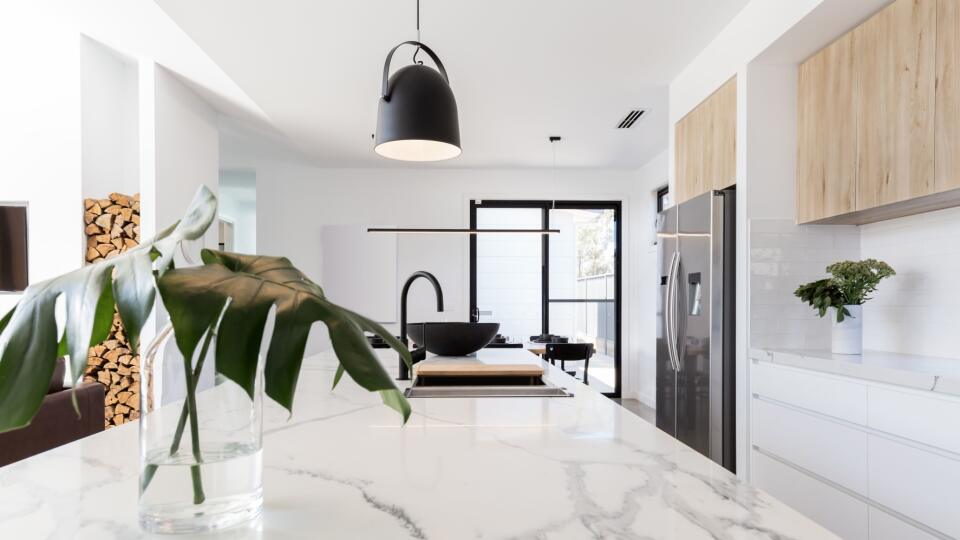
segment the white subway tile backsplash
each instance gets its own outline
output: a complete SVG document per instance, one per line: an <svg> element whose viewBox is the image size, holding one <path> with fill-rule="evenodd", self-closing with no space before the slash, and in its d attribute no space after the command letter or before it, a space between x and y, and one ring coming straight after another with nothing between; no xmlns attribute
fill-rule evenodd
<svg viewBox="0 0 960 540"><path fill-rule="evenodd" d="M837 260L874 258L886 261L898 271L896 276L884 281L864 308L864 348L913 354L960 358L960 207L861 226L797 226L790 220L751 220L749 224L750 260L750 340L753 347L797 347L826 348L830 342L830 318L818 318L811 309L792 295L798 285L827 276L824 267Z"/></svg>
<svg viewBox="0 0 960 540"><path fill-rule="evenodd" d="M830 338L830 319L818 317L814 311L792 294L800 284L826 277L825 267L834 261L859 258L860 236L856 226L798 226L791 220L765 220L750 220L750 338L752 347L769 348L829 348Z"/></svg>
<svg viewBox="0 0 960 540"><path fill-rule="evenodd" d="M960 207L861 226L861 257L884 260L897 271L897 275L881 283L873 299L864 306L864 341L867 348L887 351L956 358L960 357L960 245Z"/></svg>

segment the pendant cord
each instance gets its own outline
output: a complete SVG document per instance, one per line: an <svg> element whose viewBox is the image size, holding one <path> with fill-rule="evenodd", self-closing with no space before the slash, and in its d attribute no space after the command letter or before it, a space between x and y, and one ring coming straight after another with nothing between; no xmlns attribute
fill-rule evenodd
<svg viewBox="0 0 960 540"><path fill-rule="evenodd" d="M557 180L556 157L556 141L552 138L550 139L553 157L552 170L553 168L553 181L555 185Z"/></svg>
<svg viewBox="0 0 960 540"><path fill-rule="evenodd" d="M420 21L420 0L416 0L416 20L417 42L421 42ZM412 59L414 64L418 64L422 65L424 63L422 61L418 61L417 56L421 49L419 46L418 46L413 55Z"/></svg>

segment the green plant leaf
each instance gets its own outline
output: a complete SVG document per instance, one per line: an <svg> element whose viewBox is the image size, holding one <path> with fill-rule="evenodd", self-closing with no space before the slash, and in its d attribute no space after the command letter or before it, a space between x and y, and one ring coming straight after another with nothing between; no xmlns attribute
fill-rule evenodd
<svg viewBox="0 0 960 540"><path fill-rule="evenodd" d="M112 323L114 299L116 300L127 335L138 336L144 320L152 308L154 299L152 290L148 293L144 284L153 281L153 266L142 262L157 257L157 272L161 273L169 266L175 251L182 241L199 238L216 217L216 200L209 188L201 187L195 196L186 216L176 224L163 231L154 239L111 259L88 265L58 277L30 285L13 311L5 317L1 332L6 344L0 354L0 433L28 425L40 405L52 375L58 351L67 352L71 360L70 372L73 380L78 380L86 364L89 347L105 338ZM65 330L61 347L58 341L55 307L57 300L63 295L66 307Z"/></svg>
<svg viewBox="0 0 960 540"><path fill-rule="evenodd" d="M338 364L334 379L332 385L331 390L336 388L338 384L344 373L344 368L342 364Z"/></svg>
<svg viewBox="0 0 960 540"><path fill-rule="evenodd" d="M0 335L2 335L3 331L9 322L12 317L15 307L7 312L1 320L0 318Z"/></svg>
<svg viewBox="0 0 960 540"><path fill-rule="evenodd" d="M171 319L181 353L191 357L203 332L213 324L222 307L229 300L217 329L216 370L238 384L249 394L253 393L259 352L267 317L271 308L276 308L275 324L264 367L265 393L290 411L310 327L318 320L326 325L335 352L345 372L366 390L380 392L382 401L408 418L410 407L385 370L364 336L363 330L373 331L385 339L409 362L409 351L385 329L361 316L328 301L320 288L283 257L256 256L203 250L203 266L169 270L158 281L160 293Z"/></svg>
<svg viewBox="0 0 960 540"><path fill-rule="evenodd" d="M141 251L120 259L115 266L117 275L129 276L125 279L115 280L113 284L113 294L115 298L117 311L120 316L131 350L138 350L139 344L140 332L150 314L155 297L155 287L152 266L151 253Z"/></svg>

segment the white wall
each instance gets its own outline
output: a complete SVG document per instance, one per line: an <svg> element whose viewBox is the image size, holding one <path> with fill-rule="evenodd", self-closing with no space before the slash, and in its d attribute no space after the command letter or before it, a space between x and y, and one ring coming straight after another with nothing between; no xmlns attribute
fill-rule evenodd
<svg viewBox="0 0 960 540"><path fill-rule="evenodd" d="M242 253L254 254L258 252L256 246L257 224L256 173L251 170L221 170L219 174L219 212L220 216L227 218L235 224L235 251Z"/></svg>
<svg viewBox="0 0 960 540"><path fill-rule="evenodd" d="M0 63L3 67L4 81L0 93L0 165L3 175L0 179L0 201L28 202L29 280L34 283L76 268L83 262L80 175L81 170L80 63L77 34L71 32L70 26L49 10L35 6L15 13L0 17ZM20 298L20 294L0 294L0 312L6 313Z"/></svg>
<svg viewBox="0 0 960 540"><path fill-rule="evenodd" d="M84 198L103 198L114 191L130 195L139 192L138 95L137 82L138 78L136 61L122 56L118 53L84 36L80 42L81 62L82 179L82 190Z"/></svg>
<svg viewBox="0 0 960 540"><path fill-rule="evenodd" d="M864 305L864 347L870 349L955 358L960 358L960 311L960 289L957 285L960 267L960 207L861 226L861 257L884 260L896 270L897 275L882 282L871 300Z"/></svg>
<svg viewBox="0 0 960 540"><path fill-rule="evenodd" d="M148 221L153 221L156 230L168 226L181 218L201 185L208 187L216 194L219 186L219 148L218 115L216 110L184 84L181 79L168 70L157 65L155 73L155 182L152 192L145 192L143 196L155 200L153 218L143 217ZM202 241L192 242L187 251L199 263L199 250L203 247L218 248L218 236L216 227L210 227Z"/></svg>
<svg viewBox="0 0 960 540"><path fill-rule="evenodd" d="M656 387L656 341L659 329L656 309L659 290L659 263L656 243L656 191L667 184L668 166L668 152L665 150L637 171L635 181L635 198L631 208L633 222L628 239L633 256L628 277L632 292L627 307L629 315L631 339L628 344L628 356L634 360L629 374L632 386L637 389L636 398L650 407L655 407Z"/></svg>

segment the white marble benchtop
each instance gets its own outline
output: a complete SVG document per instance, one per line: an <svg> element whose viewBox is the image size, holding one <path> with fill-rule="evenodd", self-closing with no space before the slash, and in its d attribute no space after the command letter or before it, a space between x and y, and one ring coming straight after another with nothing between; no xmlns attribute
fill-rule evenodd
<svg viewBox="0 0 960 540"><path fill-rule="evenodd" d="M293 418L273 403L265 407L264 472L264 515L252 526L201 538L494 539L624 538L629 539L831 539L836 537L772 497L745 484L725 470L554 367L546 366L548 379L575 392L573 398L440 398L411 400L414 413L402 428L397 414L345 377L335 391L329 391L336 365L328 354L309 358L301 375ZM0 538L126 539L143 537L137 525L137 425L131 423L0 469ZM533 361L529 352L513 349L488 349L480 355L488 361ZM384 363L395 372L396 356L383 350Z"/></svg>
<svg viewBox="0 0 960 540"><path fill-rule="evenodd" d="M752 349L749 356L756 360L763 361L901 386L953 395L960 396L960 359L945 358L865 350L862 355L833 354L828 350L777 349Z"/></svg>

